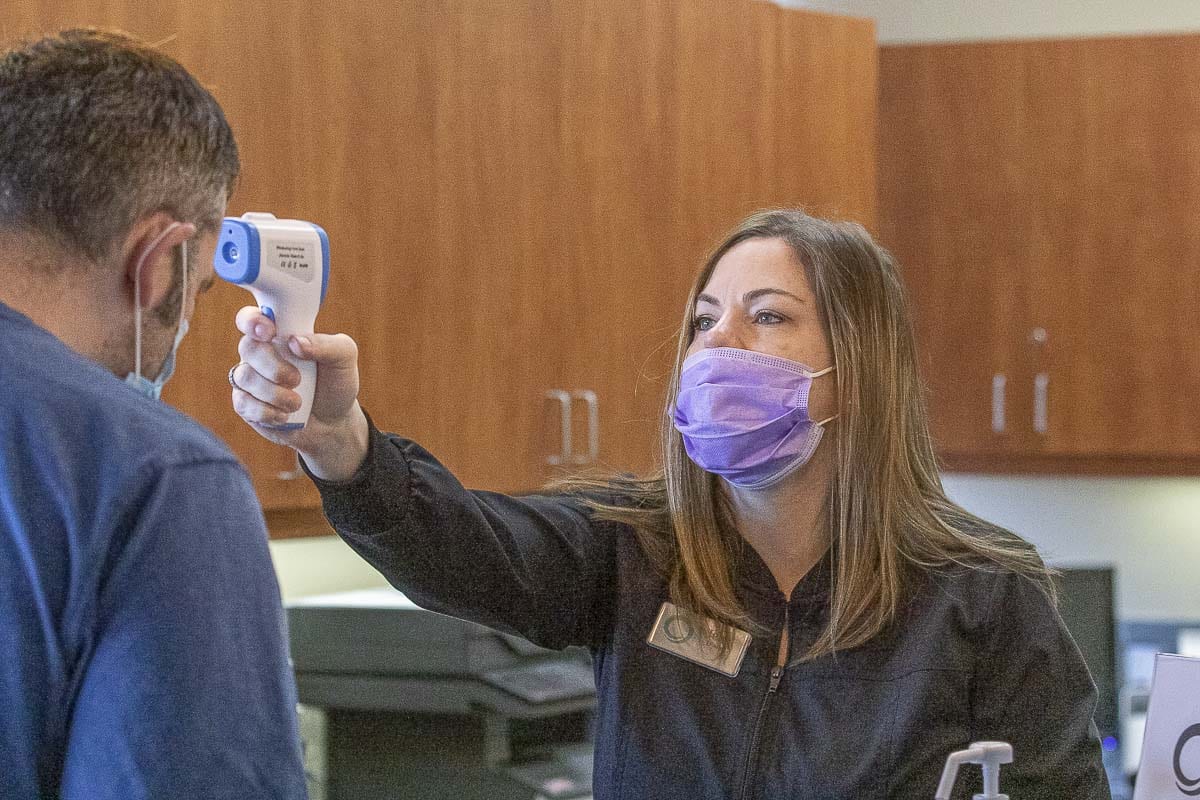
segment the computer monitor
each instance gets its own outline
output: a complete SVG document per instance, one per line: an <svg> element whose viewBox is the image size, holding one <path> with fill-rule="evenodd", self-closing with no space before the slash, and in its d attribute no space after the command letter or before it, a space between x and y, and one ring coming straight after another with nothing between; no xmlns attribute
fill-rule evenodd
<svg viewBox="0 0 1200 800"><path fill-rule="evenodd" d="M1079 648L1098 690L1098 702L1094 719L1107 749L1111 749L1119 734L1118 689L1114 579L1114 571L1110 568L1062 568L1056 580L1060 597L1059 609L1064 622Z"/></svg>

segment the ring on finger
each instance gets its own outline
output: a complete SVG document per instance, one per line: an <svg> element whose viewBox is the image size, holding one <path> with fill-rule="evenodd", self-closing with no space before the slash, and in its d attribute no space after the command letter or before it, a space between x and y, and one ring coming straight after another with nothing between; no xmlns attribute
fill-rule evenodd
<svg viewBox="0 0 1200 800"><path fill-rule="evenodd" d="M240 361L232 367L230 369L227 376L229 384L236 389L242 389L235 380L234 376L236 369L244 363L243 361Z"/></svg>

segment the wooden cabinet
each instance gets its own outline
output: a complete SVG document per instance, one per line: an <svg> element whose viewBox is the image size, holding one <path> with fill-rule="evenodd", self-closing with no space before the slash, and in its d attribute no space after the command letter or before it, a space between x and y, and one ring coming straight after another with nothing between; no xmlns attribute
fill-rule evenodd
<svg viewBox="0 0 1200 800"><path fill-rule="evenodd" d="M217 0L196 16L174 0L153 19L121 7L99 13L80 0L6 23L10 31L84 23L119 25L153 42L175 36L165 48L197 73L224 105L242 148L244 176L229 213L261 209L317 221L329 232L332 254L331 290L317 325L356 337L361 349L362 401L381 427L412 437L444 460L467 485L504 491L533 491L557 470L548 460L563 449L560 404L547 393L573 391L571 454L590 457L589 399L598 403L599 463L608 468L641 472L654 466L665 385L688 288L708 247L744 215L763 206L797 205L872 223L875 209L876 47L870 21L788 10L754 0L704 6L643 0L518 1L416 0L358 8L321 0L266 0L248 15L231 0ZM295 527L318 500L307 480L290 480L295 461L242 425L229 408L224 373L236 359L233 313L250 295L222 285L205 297L166 397L223 436L250 468L268 515Z"/></svg>
<svg viewBox="0 0 1200 800"><path fill-rule="evenodd" d="M1200 472L1200 331L1196 310L1200 305L1200 192L1196 159L1200 149L1200 92L1189 77L1200 68L1200 36L889 47L880 52L880 210L882 240L898 255L914 299L938 446L951 467L1089 472Z"/></svg>

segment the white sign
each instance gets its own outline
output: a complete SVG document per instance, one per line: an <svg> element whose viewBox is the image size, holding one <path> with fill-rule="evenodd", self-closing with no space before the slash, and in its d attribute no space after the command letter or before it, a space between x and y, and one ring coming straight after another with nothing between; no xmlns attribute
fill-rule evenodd
<svg viewBox="0 0 1200 800"><path fill-rule="evenodd" d="M1200 796L1200 659L1159 653L1156 658L1140 765L1136 781L1134 800L1182 800Z"/></svg>

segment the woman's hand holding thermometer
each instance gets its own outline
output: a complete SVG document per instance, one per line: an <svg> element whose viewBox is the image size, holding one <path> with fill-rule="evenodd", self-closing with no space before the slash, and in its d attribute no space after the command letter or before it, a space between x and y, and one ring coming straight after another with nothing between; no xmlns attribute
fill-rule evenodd
<svg viewBox="0 0 1200 800"><path fill-rule="evenodd" d="M263 314L274 322L278 334L286 339L292 336L311 336L314 332L315 319L324 299L329 281L329 240L322 228L310 222L276 218L273 214L250 212L239 218L224 218L214 257L214 269L219 276L228 282L243 286L253 294ZM308 420L316 379L316 364L284 354L300 374L300 382L295 388L301 398L301 406L281 422L267 426L288 429L303 428Z"/></svg>
<svg viewBox="0 0 1200 800"><path fill-rule="evenodd" d="M317 475L335 479L351 476L365 455L368 425L356 400L358 390L357 347L349 337L314 334L315 318L324 299L329 279L329 244L324 231L318 226L301 220L279 220L272 214L248 213L239 218L225 218L214 257L214 266L219 277L251 290L259 306L241 309L236 322L244 335L238 347L242 360L229 373L235 411L267 439L297 448Z"/></svg>
<svg viewBox="0 0 1200 800"><path fill-rule="evenodd" d="M310 470L320 478L337 481L352 477L367 455L369 426L357 400L359 381L356 342L345 334L277 337L274 323L254 305L239 309L235 322L243 335L238 347L241 361L233 371L233 408L240 416L267 440L292 447L301 454ZM302 401L295 389L301 378L288 356L316 364L317 378L308 425L299 429L282 429L277 426L299 407Z"/></svg>

